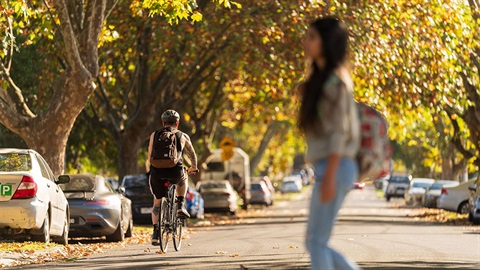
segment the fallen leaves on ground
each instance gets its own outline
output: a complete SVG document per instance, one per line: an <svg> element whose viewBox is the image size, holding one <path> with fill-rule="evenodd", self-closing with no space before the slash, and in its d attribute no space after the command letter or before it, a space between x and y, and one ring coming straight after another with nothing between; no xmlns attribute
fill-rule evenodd
<svg viewBox="0 0 480 270"><path fill-rule="evenodd" d="M240 255L236 253L234 254L230 254L229 257L240 257Z"/></svg>
<svg viewBox="0 0 480 270"><path fill-rule="evenodd" d="M426 222L446 224L453 225L457 225L466 226L471 224L468 220L468 215L462 215L458 213L448 211L441 209L434 209L422 208L418 214L407 215L408 217L412 217L417 221L422 221Z"/></svg>
<svg viewBox="0 0 480 270"><path fill-rule="evenodd" d="M264 209L252 209L247 211L245 210L239 210L237 216L232 216L225 214L220 213L216 214L209 214L205 215L205 220L198 220L189 225L193 227L213 227L219 225L227 225L246 224L256 223L254 222L256 221L248 219L259 217L263 217L267 215L267 211Z"/></svg>
<svg viewBox="0 0 480 270"><path fill-rule="evenodd" d="M40 264L48 262L61 261L73 261L96 253L100 253L110 249L124 247L128 245L132 245L150 243L151 231L151 227L141 227L134 230L132 238L126 238L125 241L116 243L105 242L103 238L96 238L92 239L82 238L70 239L70 244L65 246L53 244L47 244L35 242L22 242L0 243L0 258L16 257L7 264L0 264L0 268L7 267L29 264ZM144 252L151 252L150 248L146 248ZM166 254L160 251L156 251L157 254ZM185 230L185 233L189 233L189 230ZM185 238L190 238L186 234Z"/></svg>
<svg viewBox="0 0 480 270"><path fill-rule="evenodd" d="M229 253L226 251L216 251L215 254L220 255L224 255Z"/></svg>

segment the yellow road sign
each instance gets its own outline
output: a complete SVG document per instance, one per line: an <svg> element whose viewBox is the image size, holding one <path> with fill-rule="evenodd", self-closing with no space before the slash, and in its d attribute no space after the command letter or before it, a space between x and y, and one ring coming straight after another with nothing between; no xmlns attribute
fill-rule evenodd
<svg viewBox="0 0 480 270"><path fill-rule="evenodd" d="M235 147L235 143L233 139L231 138L226 136L220 141L219 146L219 147L225 151L226 150L231 150Z"/></svg>
<svg viewBox="0 0 480 270"><path fill-rule="evenodd" d="M227 136L220 141L219 146L223 151L222 154L222 160L225 161L230 160L233 156L234 155L233 148L235 147L235 143L233 139Z"/></svg>

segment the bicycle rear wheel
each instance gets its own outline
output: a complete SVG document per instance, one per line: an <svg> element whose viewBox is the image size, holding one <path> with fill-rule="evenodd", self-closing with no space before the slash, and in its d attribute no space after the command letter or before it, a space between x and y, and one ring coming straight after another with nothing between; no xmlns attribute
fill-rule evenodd
<svg viewBox="0 0 480 270"><path fill-rule="evenodd" d="M168 247L169 233L169 225L170 221L169 208L168 202L166 198L162 198L161 205L159 220L159 241L160 247L163 252L167 252Z"/></svg>
<svg viewBox="0 0 480 270"><path fill-rule="evenodd" d="M178 251L180 250L182 242L183 220L178 217L177 212L177 205L176 203L174 208L173 215L173 220L175 220L173 229L173 241L175 250Z"/></svg>

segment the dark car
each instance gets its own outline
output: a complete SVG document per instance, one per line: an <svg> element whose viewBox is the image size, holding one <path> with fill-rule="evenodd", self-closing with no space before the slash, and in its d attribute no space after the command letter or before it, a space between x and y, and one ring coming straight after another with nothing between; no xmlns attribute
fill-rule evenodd
<svg viewBox="0 0 480 270"><path fill-rule="evenodd" d="M198 192L194 189L190 187L188 187L187 193L185 198L187 211L189 212L191 218L195 218L202 219L204 218L204 200L199 192Z"/></svg>
<svg viewBox="0 0 480 270"><path fill-rule="evenodd" d="M150 189L147 176L144 174L139 174L137 175L128 175L123 178L122 182L121 187L125 189L125 196L132 201L132 206L133 220L136 222L147 223L151 223L151 215L153 203L153 196Z"/></svg>
<svg viewBox="0 0 480 270"><path fill-rule="evenodd" d="M70 183L60 185L68 201L70 210L70 228L69 233L70 237L95 237L106 236L106 240L114 242L123 241L125 237L132 237L133 223L131 207L131 201L123 195L114 190L107 180L101 176L90 174L80 174L76 175L70 175Z"/></svg>

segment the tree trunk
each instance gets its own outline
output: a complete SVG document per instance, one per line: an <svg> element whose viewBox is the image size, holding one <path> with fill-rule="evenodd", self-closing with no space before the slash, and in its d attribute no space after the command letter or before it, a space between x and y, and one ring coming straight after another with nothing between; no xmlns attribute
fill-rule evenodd
<svg viewBox="0 0 480 270"><path fill-rule="evenodd" d="M259 164L270 142L278 132L282 124L283 123L275 121L269 125L263 137L257 152L250 162L250 171L252 175Z"/></svg>
<svg viewBox="0 0 480 270"><path fill-rule="evenodd" d="M144 168L139 169L138 162L138 155L141 142L138 137L132 136L132 133L123 133L122 135L121 133L117 142L118 148L118 178L120 182L125 175L137 174L140 172L144 172L147 170Z"/></svg>

